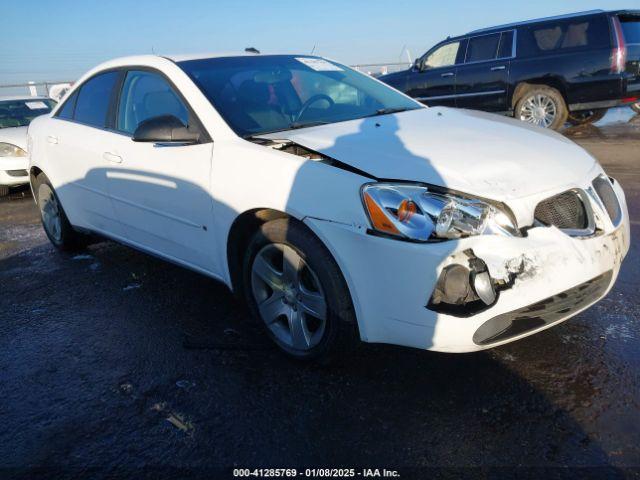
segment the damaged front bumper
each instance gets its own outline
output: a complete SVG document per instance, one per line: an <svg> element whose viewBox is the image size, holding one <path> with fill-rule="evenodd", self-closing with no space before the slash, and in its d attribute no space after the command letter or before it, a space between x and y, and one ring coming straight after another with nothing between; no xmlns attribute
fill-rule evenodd
<svg viewBox="0 0 640 480"><path fill-rule="evenodd" d="M367 235L365 228L308 218L306 222L326 244L338 262L348 284L353 301L362 340L369 342L388 343L445 352L470 352L493 347L519 339L550 327L573 316L599 300L611 289L617 277L621 263L629 248L629 219L622 189L615 187L622 209L622 218L618 224L589 237L573 237L554 227L538 227L529 229L525 237L511 237L484 235L437 243L410 243ZM496 286L496 296L491 305L448 311L434 307L433 297L443 270L470 255L484 264Z"/></svg>

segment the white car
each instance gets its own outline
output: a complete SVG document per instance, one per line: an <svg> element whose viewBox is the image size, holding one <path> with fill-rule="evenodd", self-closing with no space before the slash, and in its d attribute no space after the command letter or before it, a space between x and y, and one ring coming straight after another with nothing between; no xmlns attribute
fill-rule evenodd
<svg viewBox="0 0 640 480"><path fill-rule="evenodd" d="M584 310L607 294L614 282L629 247L629 221L623 190L587 152L559 134L490 114L424 106L376 80L331 60L305 55L240 55L211 57L175 57L141 56L110 61L85 74L51 115L34 120L30 128L31 183L47 235L60 250L82 245L82 232L94 232L218 279L247 301L249 307L281 350L298 359L326 356L355 331L364 342L381 342L445 352L470 352L500 345L542 331Z"/></svg>
<svg viewBox="0 0 640 480"><path fill-rule="evenodd" d="M37 116L50 113L56 103L47 97L0 97L0 197L8 194L10 187L29 183L28 168L28 157L26 152L27 134L27 126Z"/></svg>

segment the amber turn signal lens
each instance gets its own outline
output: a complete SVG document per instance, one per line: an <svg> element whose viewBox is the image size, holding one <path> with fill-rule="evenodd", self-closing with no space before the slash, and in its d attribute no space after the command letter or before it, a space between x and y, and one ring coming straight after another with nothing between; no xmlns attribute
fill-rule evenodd
<svg viewBox="0 0 640 480"><path fill-rule="evenodd" d="M410 200L405 199L401 203L397 211L397 216L399 221L403 223L408 222L411 218L417 211L417 207L416 203Z"/></svg>
<svg viewBox="0 0 640 480"><path fill-rule="evenodd" d="M382 210L369 194L365 192L364 194L364 198L367 209L374 228L380 231L396 235L400 235L400 231L393 225Z"/></svg>

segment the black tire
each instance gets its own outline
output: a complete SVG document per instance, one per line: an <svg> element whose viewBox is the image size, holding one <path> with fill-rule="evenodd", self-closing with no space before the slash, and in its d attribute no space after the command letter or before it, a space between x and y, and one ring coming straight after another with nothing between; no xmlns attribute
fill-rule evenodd
<svg viewBox="0 0 640 480"><path fill-rule="evenodd" d="M280 349L290 357L299 360L329 361L357 344L357 324L347 284L337 264L323 243L301 223L293 219L282 218L265 223L254 236L245 255L243 267L243 290L246 302L252 314L264 327L268 335ZM307 349L298 349L281 340L272 330L274 322L269 327L260 312L252 278L255 280L254 264L259 253L271 248L284 248L289 246L302 260L300 272L308 266L315 279L319 281L320 291L326 301L326 319L318 343ZM282 331L290 327L287 316L280 319ZM272 297L275 297L276 290L272 290ZM283 274L285 269L283 264L282 268Z"/></svg>
<svg viewBox="0 0 640 480"><path fill-rule="evenodd" d="M635 112L639 114L640 114L640 102L636 102L636 103L630 105L631 109Z"/></svg>
<svg viewBox="0 0 640 480"><path fill-rule="evenodd" d="M8 195L9 193L9 187L7 186L0 186L0 197L4 197Z"/></svg>
<svg viewBox="0 0 640 480"><path fill-rule="evenodd" d="M561 93L554 88L542 85L533 85L522 94L517 101L514 113L514 117L523 121L554 130L559 130L563 127L567 120L568 114L568 109L565 101ZM529 112L531 105L529 102L536 102L540 98L548 99L553 107L553 114L552 118L547 125L543 119L537 123L535 118L529 116Z"/></svg>
<svg viewBox="0 0 640 480"><path fill-rule="evenodd" d="M569 112L567 121L571 124L576 126L580 125L591 124L596 122L602 119L607 113L608 109L595 109L593 110L589 110L574 112Z"/></svg>
<svg viewBox="0 0 640 480"><path fill-rule="evenodd" d="M74 230L70 223L54 189L47 177L41 172L34 180L33 185L34 197L40 211L43 228L51 243L60 251L75 251L83 248L87 245L86 236ZM51 204L55 202L57 206L59 217L59 229L52 229L50 225L45 219L45 211L48 203Z"/></svg>

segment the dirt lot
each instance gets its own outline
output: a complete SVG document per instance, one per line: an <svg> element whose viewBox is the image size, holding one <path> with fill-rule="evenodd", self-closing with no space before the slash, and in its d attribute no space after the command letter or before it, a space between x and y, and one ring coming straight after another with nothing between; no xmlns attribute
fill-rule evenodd
<svg viewBox="0 0 640 480"><path fill-rule="evenodd" d="M625 188L632 218L632 246L615 288L602 302L566 323L514 344L478 354L448 355L380 345L362 345L343 362L330 368L293 364L274 350L226 289L212 280L110 242L97 243L80 255L59 255L47 242L27 190L0 201L0 466L9 476L40 472L50 475L153 477L161 472L177 477L231 475L231 467L396 467L404 478L429 476L421 467L526 466L533 477L576 474L560 467L588 467L580 476L640 476L640 118L627 110L612 111L600 125L570 129L564 133L587 148Z"/></svg>

